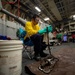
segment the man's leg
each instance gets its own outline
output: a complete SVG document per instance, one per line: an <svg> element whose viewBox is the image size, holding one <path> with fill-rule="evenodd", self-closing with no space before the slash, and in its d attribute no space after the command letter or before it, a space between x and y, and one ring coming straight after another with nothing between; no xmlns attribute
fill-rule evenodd
<svg viewBox="0 0 75 75"><path fill-rule="evenodd" d="M34 49L36 57L39 53L40 55L41 47L41 40L42 38L40 34L36 34L32 36L31 35L31 39L34 45Z"/></svg>
<svg viewBox="0 0 75 75"><path fill-rule="evenodd" d="M43 37L45 36L41 35L42 39L41 40L41 49L42 51L46 49L47 45L46 42L43 42Z"/></svg>
<svg viewBox="0 0 75 75"><path fill-rule="evenodd" d="M44 53L43 50L44 49L46 48L42 46L43 40L42 36L40 34L36 34L32 36L31 37L32 42L33 40L34 46L35 56L41 55L39 56L44 57L48 54L46 54ZM43 48L42 49L42 47L43 47Z"/></svg>

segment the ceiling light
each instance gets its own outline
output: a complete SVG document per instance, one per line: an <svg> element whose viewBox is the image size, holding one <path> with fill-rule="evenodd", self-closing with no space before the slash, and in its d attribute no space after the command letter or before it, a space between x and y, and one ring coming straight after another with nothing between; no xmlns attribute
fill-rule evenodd
<svg viewBox="0 0 75 75"><path fill-rule="evenodd" d="M73 15L73 20L75 20L75 15Z"/></svg>
<svg viewBox="0 0 75 75"><path fill-rule="evenodd" d="M39 12L41 12L41 10L37 7L34 8Z"/></svg>
<svg viewBox="0 0 75 75"><path fill-rule="evenodd" d="M44 18L45 21L50 20L47 16L46 18Z"/></svg>
<svg viewBox="0 0 75 75"><path fill-rule="evenodd" d="M75 15L72 16L75 18Z"/></svg>

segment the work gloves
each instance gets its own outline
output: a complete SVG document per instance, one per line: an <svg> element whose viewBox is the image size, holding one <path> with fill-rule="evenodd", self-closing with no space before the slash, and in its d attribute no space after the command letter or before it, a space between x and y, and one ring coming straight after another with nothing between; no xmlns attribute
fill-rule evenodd
<svg viewBox="0 0 75 75"><path fill-rule="evenodd" d="M53 29L51 25L50 25L46 27L45 28L38 31L39 34L42 34L52 32Z"/></svg>
<svg viewBox="0 0 75 75"><path fill-rule="evenodd" d="M24 38L26 34L26 31L21 28L19 28L16 33L17 37L22 38Z"/></svg>

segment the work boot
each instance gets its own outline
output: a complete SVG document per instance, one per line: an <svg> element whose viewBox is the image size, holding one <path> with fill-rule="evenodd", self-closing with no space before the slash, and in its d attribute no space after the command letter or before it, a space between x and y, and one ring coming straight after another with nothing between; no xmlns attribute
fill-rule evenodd
<svg viewBox="0 0 75 75"><path fill-rule="evenodd" d="M45 57L49 54L43 52L41 53L40 54L41 57Z"/></svg>
<svg viewBox="0 0 75 75"><path fill-rule="evenodd" d="M39 54L36 55L35 53L33 59L36 59L34 60L39 61L41 57L40 56Z"/></svg>
<svg viewBox="0 0 75 75"><path fill-rule="evenodd" d="M45 42L43 42L42 45L42 49L40 50L45 50L48 45L47 46Z"/></svg>

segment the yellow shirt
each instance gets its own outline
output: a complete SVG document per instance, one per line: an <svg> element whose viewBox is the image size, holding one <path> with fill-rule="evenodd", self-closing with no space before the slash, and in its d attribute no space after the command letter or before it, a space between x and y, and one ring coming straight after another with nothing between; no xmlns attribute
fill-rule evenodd
<svg viewBox="0 0 75 75"><path fill-rule="evenodd" d="M27 36L26 34L25 38L28 37L29 37L35 34L40 30L40 26L37 24L38 25L33 25L33 23L29 21L27 23L26 21L25 28L26 33L27 31Z"/></svg>

